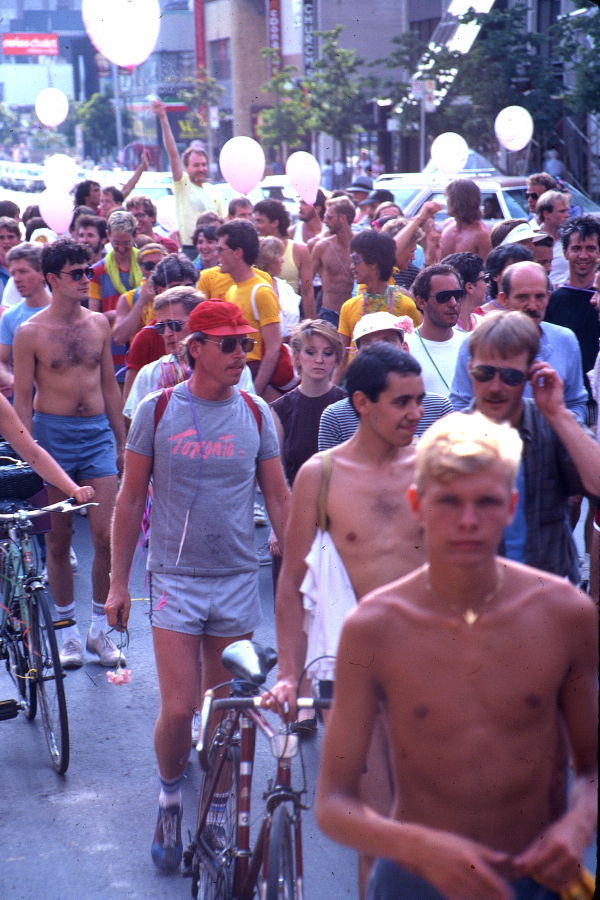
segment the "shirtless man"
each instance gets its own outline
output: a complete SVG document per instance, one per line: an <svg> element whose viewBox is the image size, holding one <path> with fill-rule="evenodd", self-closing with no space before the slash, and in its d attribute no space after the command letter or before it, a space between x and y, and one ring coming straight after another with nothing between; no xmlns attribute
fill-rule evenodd
<svg viewBox="0 0 600 900"><path fill-rule="evenodd" d="M350 256L350 245L353 235L351 227L356 211L354 204L347 197L340 197L327 201L324 220L330 234L315 243L312 250L312 260L314 272L320 275L322 283L322 305L318 316L338 328L340 309L344 302L352 296L354 281Z"/></svg>
<svg viewBox="0 0 600 900"><path fill-rule="evenodd" d="M123 450L124 435L120 396L112 365L109 323L103 315L83 308L80 301L86 301L91 274L89 264L91 253L87 247L72 241L60 239L42 249L42 269L52 294L51 305L18 328L14 343L15 375L15 410L27 428L75 481L92 485L100 506L90 507L88 516L94 548L92 571L92 624L86 640L86 649L97 656L102 665L115 666L120 652L108 636L103 607L108 591L110 567L110 522L117 490L117 458ZM72 528L69 514L52 514L52 530L47 536L47 562L49 582L61 618L74 618L75 609L69 553ZM62 630L61 662L66 669L83 665L83 643L76 624ZM60 490L49 485L48 492L51 504L64 497Z"/></svg>
<svg viewBox="0 0 600 900"><path fill-rule="evenodd" d="M491 244L489 230L481 220L481 198L480 191L475 182L469 179L458 179L449 183L446 188L448 211L450 218L444 225L440 245L440 252L442 258L450 254L464 251L476 253L485 261L491 249Z"/></svg>
<svg viewBox="0 0 600 900"><path fill-rule="evenodd" d="M346 620L339 645L335 697L325 738L317 803L318 821L325 834L377 857L367 896L371 900L550 900L582 879L581 858L595 831L597 790L596 615L592 601L560 578L495 556L497 546L513 512L516 495L513 489L521 443L515 431L462 414L452 414L432 426L417 445L416 484L409 491L410 505L425 534L429 564L367 596ZM391 816L382 816L359 799L359 786L378 706L384 706L397 789ZM574 769L568 805L566 796L569 755Z"/></svg>
<svg viewBox="0 0 600 900"><path fill-rule="evenodd" d="M316 454L302 466L293 484L291 511L286 533L289 537L277 587L276 604L277 643L279 656L278 682L271 695L288 702L293 713L299 679L306 662L323 654L330 654L308 673L319 680L321 695L331 694L337 644L344 615L369 591L413 570L424 561L424 551L419 528L411 518L405 494L414 477L414 435L422 413L423 385L418 362L394 344L379 342L364 349L348 367L346 385L348 394L361 422L351 440L323 453ZM369 761L369 777L362 786L370 801L388 813L390 789L386 774L382 735L378 735ZM322 585L309 586L307 581L318 578L319 557L326 552L340 582L334 596L324 596ZM326 496L327 528L313 548L318 531L320 492L329 463L332 468ZM307 636L304 630L304 606L310 608L314 623ZM328 633L317 626L322 614L330 626ZM368 860L361 860L362 881L367 873ZM317 558L306 563L309 552Z"/></svg>

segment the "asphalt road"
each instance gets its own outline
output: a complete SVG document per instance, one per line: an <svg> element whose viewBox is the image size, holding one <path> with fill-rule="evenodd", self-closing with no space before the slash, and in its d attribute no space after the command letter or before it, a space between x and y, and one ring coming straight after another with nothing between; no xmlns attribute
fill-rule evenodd
<svg viewBox="0 0 600 900"><path fill-rule="evenodd" d="M133 682L118 687L107 683L106 670L92 662L68 674L66 682L71 736L71 763L64 779L51 769L40 721L28 722L24 717L0 722L0 900L105 900L116 898L189 898L192 883L178 874L168 876L155 870L149 852L156 814L158 790L151 734L159 700L148 623L143 551L138 551L132 581L133 606L128 657ZM310 810L303 820L306 900L338 900L357 896L355 854L327 840L317 829ZM86 521L75 515L75 547L80 563L75 577L77 612L83 632L90 620L90 546ZM274 644L273 606L269 566L261 568L261 593L265 620L255 636L261 642ZM184 788L184 832L193 826L199 777L197 760L190 758ZM257 799L275 765L265 741L259 734L255 789ZM321 736L303 744L310 803L313 799ZM0 698L15 695L4 669L0 675ZM256 529L257 543L266 540L267 528ZM296 760L296 779L302 776Z"/></svg>

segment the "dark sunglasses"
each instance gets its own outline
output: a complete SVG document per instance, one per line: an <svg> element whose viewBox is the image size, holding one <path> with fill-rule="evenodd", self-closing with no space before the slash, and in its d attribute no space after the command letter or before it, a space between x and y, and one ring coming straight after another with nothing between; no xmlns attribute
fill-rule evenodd
<svg viewBox="0 0 600 900"><path fill-rule="evenodd" d="M351 253L350 256L351 263L354 265L358 265L359 263L364 261L362 257L355 253Z"/></svg>
<svg viewBox="0 0 600 900"><path fill-rule="evenodd" d="M434 297L439 304L444 304L449 302L451 298L455 298L456 302L460 302L466 293L464 289L456 289L450 290L439 291L433 295Z"/></svg>
<svg viewBox="0 0 600 900"><path fill-rule="evenodd" d="M185 323L179 320L166 320L164 321L155 323L153 327L160 335L164 334L167 327L174 333L180 332L184 328Z"/></svg>
<svg viewBox="0 0 600 900"><path fill-rule="evenodd" d="M506 367L497 367L489 365L479 365L471 368L471 375L479 382L485 383L491 381L497 373L501 380L505 385L513 387L521 385L527 378L527 374L517 369Z"/></svg>
<svg viewBox="0 0 600 900"><path fill-rule="evenodd" d="M227 336L220 339L213 339L206 337L203 341L217 344L220 348L222 353L226 354L230 354L234 352L238 344L244 353L249 353L255 346L255 340L247 337Z"/></svg>
<svg viewBox="0 0 600 900"><path fill-rule="evenodd" d="M535 192L526 192L526 198L529 199L533 198L538 199L541 195Z"/></svg>
<svg viewBox="0 0 600 900"><path fill-rule="evenodd" d="M63 274L67 275L75 282L79 282L85 277L89 280L91 280L94 274L94 270L90 267L82 268L74 269L68 272L62 271L60 272L61 276Z"/></svg>
<svg viewBox="0 0 600 900"><path fill-rule="evenodd" d="M152 261L143 261L139 264L144 271L149 272L153 271L157 264L156 262Z"/></svg>

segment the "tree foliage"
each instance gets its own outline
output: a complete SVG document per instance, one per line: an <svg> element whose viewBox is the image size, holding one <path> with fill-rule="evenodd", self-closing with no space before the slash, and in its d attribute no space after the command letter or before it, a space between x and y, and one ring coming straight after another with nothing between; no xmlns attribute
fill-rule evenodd
<svg viewBox="0 0 600 900"><path fill-rule="evenodd" d="M576 114L585 113L600 113L600 17L597 4L588 0L578 0L576 13L561 17L554 30L556 42L555 46L561 59L565 66L565 77L572 85L565 97L565 103L568 111Z"/></svg>
<svg viewBox="0 0 600 900"><path fill-rule="evenodd" d="M86 140L90 142L93 147L96 156L100 156L104 153L113 151L117 144L117 140L114 101L109 93L104 94L94 93L88 100L79 106L78 115ZM131 127L131 114L123 107L122 112L122 121L125 140L129 139L125 136Z"/></svg>
<svg viewBox="0 0 600 900"><path fill-rule="evenodd" d="M272 95L275 99L274 106L261 112L258 132L262 142L268 147L279 149L283 156L287 155L287 149L295 149L303 145L303 140L310 126L309 97L298 77L298 68L288 65L277 70L268 81L261 86L261 91ZM264 59L273 60L278 53L272 48L265 48L260 52Z"/></svg>
<svg viewBox="0 0 600 900"><path fill-rule="evenodd" d="M182 130L186 132L186 138L190 140L194 139L207 140L208 136L209 114L209 107L218 106L224 89L214 77L210 75L204 67L199 67L196 76L190 84L189 88L178 91L178 98L189 107L184 124L182 122Z"/></svg>
<svg viewBox="0 0 600 900"><path fill-rule="evenodd" d="M17 116L3 104L0 102L0 141L8 144L12 144L18 136L19 128L19 121Z"/></svg>

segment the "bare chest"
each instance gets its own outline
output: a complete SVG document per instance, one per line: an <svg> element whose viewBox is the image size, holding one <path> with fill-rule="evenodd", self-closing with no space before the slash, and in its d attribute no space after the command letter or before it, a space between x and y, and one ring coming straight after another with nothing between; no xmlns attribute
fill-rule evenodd
<svg viewBox="0 0 600 900"><path fill-rule="evenodd" d="M37 356L42 365L57 374L77 368L92 370L99 368L102 356L102 339L92 324L88 321L83 325L68 325L61 328L49 328L38 343Z"/></svg>

